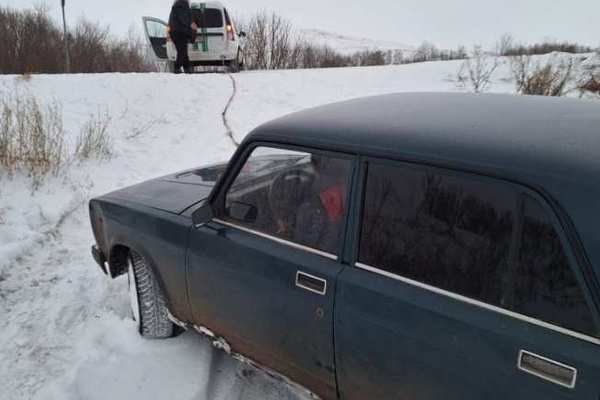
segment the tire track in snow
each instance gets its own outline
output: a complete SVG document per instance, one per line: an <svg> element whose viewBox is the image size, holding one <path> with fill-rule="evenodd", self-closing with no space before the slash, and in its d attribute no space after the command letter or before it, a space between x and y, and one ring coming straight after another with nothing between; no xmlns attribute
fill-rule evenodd
<svg viewBox="0 0 600 400"><path fill-rule="evenodd" d="M82 200L75 200L71 201L71 205L62 213L55 224L49 228L41 232L38 237L33 239L31 243L25 245L18 253L3 261L0 265L0 273L11 275L6 271L10 265L20 259L24 258L33 254L36 248L43 249L49 241L55 239L60 231L61 228L65 223L78 209L86 204L87 200L85 198Z"/></svg>
<svg viewBox="0 0 600 400"><path fill-rule="evenodd" d="M231 73L227 74L231 81L232 85L232 93L222 113L222 117L223 123L225 127L227 136L230 138L236 148L239 147L240 143L235 137L233 130L230 125L228 119L227 115L230 108L237 94L237 83L235 79Z"/></svg>

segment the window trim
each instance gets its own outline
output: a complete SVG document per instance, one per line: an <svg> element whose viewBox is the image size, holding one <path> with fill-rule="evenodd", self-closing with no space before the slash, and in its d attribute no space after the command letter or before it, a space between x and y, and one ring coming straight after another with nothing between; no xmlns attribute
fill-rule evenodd
<svg viewBox="0 0 600 400"><path fill-rule="evenodd" d="M503 314L563 333L600 345L600 339L547 322L477 300L443 289L389 272L360 262L360 243L363 225L362 223L366 194L369 164L375 164L396 167L401 167L422 172L432 171L454 177L471 178L488 182L502 184L513 189L515 196L514 214L516 219L513 230L520 229L518 225L522 223L520 213L524 195L528 196L537 201L549 217L561 243L570 268L576 279L580 289L582 290L587 307L590 311L595 328L600 332L600 311L595 302L595 297L593 292L594 282L589 282L574 245L572 239L563 226L563 220L552 206L553 202L548 200L544 195L524 184L474 171L460 170L442 166L399 160L367 156L359 158L359 170L361 174L359 178L359 185L356 191L357 205L354 216L357 225L352 242L354 251L350 265L408 283L415 283L417 287L432 288L434 292L446 293L452 298L462 299L471 304L481 305L487 309L496 310ZM514 236L511 240L511 251L516 244L512 242Z"/></svg>
<svg viewBox="0 0 600 400"><path fill-rule="evenodd" d="M268 239L277 243L282 244L295 249L301 250L333 260L338 261L339 257L333 254L317 249L307 246L274 236L255 230L233 223L217 218L213 218L212 221L219 224L242 231L243 232L252 234L256 236Z"/></svg>
<svg viewBox="0 0 600 400"><path fill-rule="evenodd" d="M248 144L234 160L223 177L215 194L214 199L210 199L215 211L215 216L211 221L260 237L297 249L303 250L332 260L339 261L344 250L346 235L350 225L349 221L354 212L351 210L352 196L355 190L354 185L354 179L357 169L358 157L354 154L333 151L325 149L276 142L262 141L257 141ZM340 159L348 160L351 164L348 179L348 185L346 194L348 203L343 217L344 221L340 229L340 240L336 249L337 254L333 254L285 239L238 224L233 221L228 221L225 214L225 205L228 192L251 155L258 147L265 147L276 149L300 152L334 157Z"/></svg>
<svg viewBox="0 0 600 400"><path fill-rule="evenodd" d="M354 267L365 271L383 276L427 291L436 294L464 303L471 305L525 322L565 335L596 345L600 346L600 339L550 323L512 311L477 300L452 292L414 280L368 265L356 262Z"/></svg>

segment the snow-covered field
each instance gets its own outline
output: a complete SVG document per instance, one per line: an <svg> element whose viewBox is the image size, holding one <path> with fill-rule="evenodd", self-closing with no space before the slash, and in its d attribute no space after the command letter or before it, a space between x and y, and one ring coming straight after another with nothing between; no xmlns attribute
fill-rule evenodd
<svg viewBox="0 0 600 400"><path fill-rule="evenodd" d="M143 340L138 336L130 319L125 279L110 281L103 277L89 254L93 239L87 217L86 201L91 197L153 177L211 162L228 159L236 147L225 132L221 114L232 92L231 80L227 75L217 74L174 76L162 74L35 76L28 81L9 76L0 77L0 96L9 95L17 90L32 93L44 104L55 100L62 103L68 142L73 143L81 127L92 114L108 112L115 153L109 161L91 161L73 164L57 177L50 178L32 195L28 179L0 177L0 399L193 399L197 400L244 399L305 399L305 394L212 348L208 341L191 332L163 342ZM330 102L383 93L414 91L458 91L454 78L461 62L442 62L384 67L295 71L252 72L236 74L237 92L227 116L238 141L259 124L290 112ZM513 92L508 65L496 70L491 88L492 92Z"/></svg>

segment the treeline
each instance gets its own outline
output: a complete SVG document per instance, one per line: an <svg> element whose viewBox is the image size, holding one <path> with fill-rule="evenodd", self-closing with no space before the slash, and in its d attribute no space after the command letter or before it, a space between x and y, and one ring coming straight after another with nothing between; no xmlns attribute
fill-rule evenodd
<svg viewBox="0 0 600 400"><path fill-rule="evenodd" d="M283 69L370 66L412 63L430 61L442 61L468 58L465 46L454 50L439 49L434 45L426 41L414 51L404 51L400 49L390 50L366 50L350 54L344 54L329 46L311 43L295 30L290 22L277 14L261 12L238 24L238 28L247 33L246 64L247 69Z"/></svg>
<svg viewBox="0 0 600 400"><path fill-rule="evenodd" d="M585 53L590 53L594 51L594 49L590 47L567 42L558 43L548 42L544 42L531 45L518 45L507 49L500 55L507 56L532 55L541 55L556 52L561 52L574 54Z"/></svg>
<svg viewBox="0 0 600 400"><path fill-rule="evenodd" d="M561 42L557 41L545 41L540 43L528 44L519 43L509 34L504 34L497 43L496 48L496 54L500 56L508 56L512 57L517 56L527 56L548 54L554 52L561 52L574 54L589 53L599 49L595 49L591 47L565 41Z"/></svg>
<svg viewBox="0 0 600 400"><path fill-rule="evenodd" d="M383 65L387 64L387 53L378 50L358 52L350 55L342 53L329 46L311 43L295 30L290 22L284 18L274 13L260 12L246 20L238 21L238 30L247 32L247 40L245 52L246 59L245 64L248 69L284 69L319 68Z"/></svg>
<svg viewBox="0 0 600 400"><path fill-rule="evenodd" d="M31 10L17 10L7 7L0 7L0 74L55 73L62 73L66 71L65 54L65 45L62 27L50 17L47 8L37 7ZM152 68L145 60L146 45L140 38L131 33L127 39L119 39L111 37L107 27L82 19L70 30L68 39L71 58L71 73L123 72L138 72L147 71Z"/></svg>

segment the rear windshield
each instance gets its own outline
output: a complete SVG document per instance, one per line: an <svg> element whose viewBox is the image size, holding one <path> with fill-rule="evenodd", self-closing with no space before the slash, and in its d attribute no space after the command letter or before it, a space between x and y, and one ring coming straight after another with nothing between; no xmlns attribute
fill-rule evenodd
<svg viewBox="0 0 600 400"><path fill-rule="evenodd" d="M201 8L193 8L192 13L193 21L197 24L199 28L223 28L223 18L222 13L220 9L208 8L204 9L204 13Z"/></svg>

